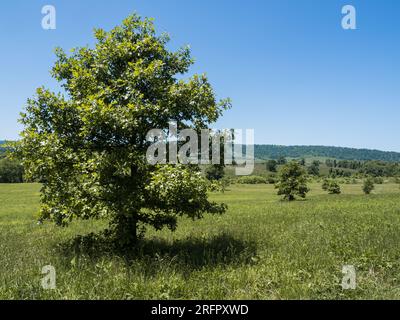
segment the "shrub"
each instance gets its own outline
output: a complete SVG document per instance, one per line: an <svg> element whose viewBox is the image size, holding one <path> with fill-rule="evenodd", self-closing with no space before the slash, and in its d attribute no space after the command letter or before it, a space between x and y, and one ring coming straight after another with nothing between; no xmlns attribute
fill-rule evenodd
<svg viewBox="0 0 400 320"><path fill-rule="evenodd" d="M267 183L267 179L263 177L259 176L241 176L237 181L237 183L242 184L265 184Z"/></svg>
<svg viewBox="0 0 400 320"><path fill-rule="evenodd" d="M364 182L363 187L363 189L362 187L364 193L368 195L369 194L370 194L375 187L374 184L374 180L370 177L368 177Z"/></svg>
<svg viewBox="0 0 400 320"><path fill-rule="evenodd" d="M277 170L277 166L278 164L276 160L268 160L266 164L266 167L268 171L272 172L276 172Z"/></svg>
<svg viewBox="0 0 400 320"><path fill-rule="evenodd" d="M276 182L276 177L275 175L271 175L267 177L267 182L270 184L275 184Z"/></svg>
<svg viewBox="0 0 400 320"><path fill-rule="evenodd" d="M210 165L206 168L205 172L206 178L210 181L218 181L224 178L225 174L225 169L224 165Z"/></svg>
<svg viewBox="0 0 400 320"><path fill-rule="evenodd" d="M384 179L381 177L375 177L374 179L374 183L377 184L383 184L384 183Z"/></svg>
<svg viewBox="0 0 400 320"><path fill-rule="evenodd" d="M352 184L352 180L349 178L345 178L345 179L344 183L347 184Z"/></svg>
<svg viewBox="0 0 400 320"><path fill-rule="evenodd" d="M332 179L325 179L322 185L322 189L326 191L330 194L339 194L341 193L341 189L339 184L336 180Z"/></svg>
<svg viewBox="0 0 400 320"><path fill-rule="evenodd" d="M329 184L329 179L324 179L323 183L322 184L322 189L325 191L327 191Z"/></svg>

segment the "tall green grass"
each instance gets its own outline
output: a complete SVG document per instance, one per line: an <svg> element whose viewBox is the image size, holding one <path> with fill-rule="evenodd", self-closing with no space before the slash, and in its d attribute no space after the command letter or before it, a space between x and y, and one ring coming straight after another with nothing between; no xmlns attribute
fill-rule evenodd
<svg viewBox="0 0 400 320"><path fill-rule="evenodd" d="M400 192L397 184L377 185L373 195L362 195L361 185L342 185L342 195L328 195L316 184L311 185L312 191L305 201L281 202L272 185L233 185L224 193L210 195L214 200L228 203L229 209L224 216L208 216L200 221L180 220L177 232L149 230L140 247L127 254L118 254L107 249L107 244L91 241L91 237L76 237L99 232L107 225L104 221L76 221L68 228L59 228L47 223L40 225L36 222L40 186L36 184L0 185L0 299L363 299L400 298ZM49 291L40 288L41 268L46 265L55 266L57 274L57 290ZM357 290L343 290L341 285L343 265L354 265L357 271Z"/></svg>

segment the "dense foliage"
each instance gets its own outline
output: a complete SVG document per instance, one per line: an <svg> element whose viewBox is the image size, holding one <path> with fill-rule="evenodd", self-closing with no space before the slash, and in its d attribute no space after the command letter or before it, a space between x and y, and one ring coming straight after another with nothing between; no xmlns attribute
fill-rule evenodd
<svg viewBox="0 0 400 320"><path fill-rule="evenodd" d="M326 191L330 194L339 194L341 193L341 189L339 183L334 179L326 179L323 181L322 188L322 189Z"/></svg>
<svg viewBox="0 0 400 320"><path fill-rule="evenodd" d="M168 35L157 36L152 21L133 14L120 25L109 32L99 29L95 31L96 43L94 48L85 47L76 49L69 55L60 49L56 50L57 60L51 74L63 85L67 95L56 94L43 88L38 89L36 97L30 100L21 121L25 127L16 153L23 159L28 177L37 177L43 181L41 215L42 219L51 219L59 225L65 225L74 219L107 218L110 222L110 230L120 245L128 246L136 242L143 227L147 224L159 229L165 226L175 230L178 216L186 215L194 219L202 217L203 213L223 213L226 207L207 200L208 183L196 166L171 165L151 166L146 160L146 151L152 141L147 140L147 133L153 129L168 130L170 121L175 121L180 130L190 128L199 130L216 121L225 109L231 106L229 100L217 101L212 88L205 75L194 75L187 81L177 79L186 73L193 62L188 47L171 53L167 48Z"/></svg>
<svg viewBox="0 0 400 320"><path fill-rule="evenodd" d="M225 175L225 166L223 165L214 164L214 165L208 165L205 171L206 177L209 181L218 181L222 179Z"/></svg>
<svg viewBox="0 0 400 320"><path fill-rule="evenodd" d="M275 160L268 160L266 163L266 167L268 171L273 172L277 172L277 168L278 162Z"/></svg>
<svg viewBox="0 0 400 320"><path fill-rule="evenodd" d="M378 176L395 176L400 174L400 163L380 161L376 160L366 161L356 161L346 160L326 159L326 165L334 171L333 168L348 169L355 170L360 173L377 177Z"/></svg>
<svg viewBox="0 0 400 320"><path fill-rule="evenodd" d="M374 181L371 177L367 177L369 178L366 178L363 184L363 185L362 189L364 193L368 195L369 194L373 191L375 187L374 185Z"/></svg>
<svg viewBox="0 0 400 320"><path fill-rule="evenodd" d="M243 176L237 179L237 183L242 184L264 184L268 183L268 181L266 177L256 176Z"/></svg>

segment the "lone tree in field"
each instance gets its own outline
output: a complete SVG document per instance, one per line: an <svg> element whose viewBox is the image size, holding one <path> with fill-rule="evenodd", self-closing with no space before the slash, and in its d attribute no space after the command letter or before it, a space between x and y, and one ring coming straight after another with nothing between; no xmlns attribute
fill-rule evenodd
<svg viewBox="0 0 400 320"><path fill-rule="evenodd" d="M278 195L283 195L285 199L291 201L295 200L295 196L298 196L304 199L309 191L307 184L307 174L304 168L296 161L291 161L285 165L280 169L277 182L275 186L278 190Z"/></svg>
<svg viewBox="0 0 400 320"><path fill-rule="evenodd" d="M74 219L109 219L111 233L120 245L129 246L135 243L142 233L144 224L150 225L158 229L168 226L172 231L176 228L177 217L186 215L193 219L200 218L206 213L223 213L226 207L208 201L207 194L209 184L194 166L174 165L150 165L146 160L146 151L151 143L145 139L150 129L167 130L170 121L175 121L179 129L201 129L216 121L225 109L230 107L229 100L217 101L213 90L205 75L195 75L186 81L177 79L187 72L193 62L188 47L172 52L167 49L168 35L156 35L152 19L143 19L136 15L131 15L119 26L108 32L101 29L95 30L96 45L92 48L86 47L75 49L69 55L60 49L56 50L57 60L51 74L63 85L66 95L53 93L43 88L38 89L36 97L29 100L21 121L25 127L17 152L23 160L28 176L39 178L43 182L41 202L41 219L49 219L62 226L66 225Z"/></svg>
<svg viewBox="0 0 400 320"><path fill-rule="evenodd" d="M369 177L365 179L363 186L363 192L367 195L368 195L373 191L375 187L374 184L374 180L370 177Z"/></svg>
<svg viewBox="0 0 400 320"><path fill-rule="evenodd" d="M341 189L339 183L334 179L326 179L323 181L322 188L323 190L328 192L330 194L341 194Z"/></svg>

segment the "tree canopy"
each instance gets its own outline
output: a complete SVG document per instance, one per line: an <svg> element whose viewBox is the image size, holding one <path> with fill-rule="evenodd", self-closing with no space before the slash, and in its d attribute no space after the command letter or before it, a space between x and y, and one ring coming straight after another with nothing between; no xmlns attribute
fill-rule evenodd
<svg viewBox="0 0 400 320"><path fill-rule="evenodd" d="M17 153L23 161L28 176L42 180L41 219L51 219L59 225L65 225L74 219L105 218L109 219L112 232L123 245L135 243L139 235L139 229L148 223L158 229L167 226L172 229L176 228L177 217L183 215L193 218L201 218L203 213L223 213L226 206L207 201L208 184L195 166L173 165L149 165L146 160L146 151L151 142L146 139L147 133L153 129L167 130L170 121L175 121L180 129L190 128L199 130L216 121L230 105L230 100L217 101L213 89L205 75L195 75L187 80L182 80L182 75L186 74L193 62L188 46L173 53L167 49L168 38L167 34L157 35L152 20L132 14L120 25L108 32L101 29L95 30L96 45L92 48L86 47L73 49L69 55L60 48L56 49L57 60L51 73L63 86L65 93L54 93L42 87L38 89L35 97L29 100L21 121L25 128L17 148Z"/></svg>

